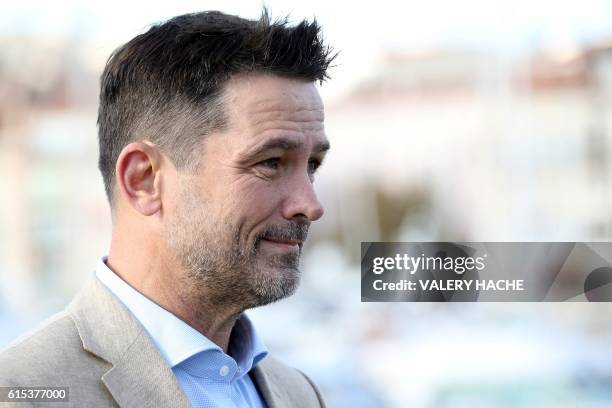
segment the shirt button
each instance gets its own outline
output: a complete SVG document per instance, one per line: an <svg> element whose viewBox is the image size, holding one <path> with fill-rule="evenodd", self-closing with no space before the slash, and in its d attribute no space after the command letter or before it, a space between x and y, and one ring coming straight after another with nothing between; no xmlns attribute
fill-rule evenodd
<svg viewBox="0 0 612 408"><path fill-rule="evenodd" d="M220 368L219 373L222 377L224 377L229 373L230 369L227 365L225 365Z"/></svg>

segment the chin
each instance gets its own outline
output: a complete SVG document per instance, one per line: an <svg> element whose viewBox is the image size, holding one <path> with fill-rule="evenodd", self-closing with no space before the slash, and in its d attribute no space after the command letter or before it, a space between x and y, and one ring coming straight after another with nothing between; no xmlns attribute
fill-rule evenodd
<svg viewBox="0 0 612 408"><path fill-rule="evenodd" d="M288 297L294 294L299 286L301 278L301 273L299 269L295 267L272 268L260 274L254 283L253 292L255 305L253 307L272 303Z"/></svg>

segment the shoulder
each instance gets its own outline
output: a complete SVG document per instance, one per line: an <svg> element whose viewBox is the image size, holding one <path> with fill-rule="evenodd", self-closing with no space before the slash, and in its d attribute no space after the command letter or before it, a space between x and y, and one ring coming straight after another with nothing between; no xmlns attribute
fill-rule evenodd
<svg viewBox="0 0 612 408"><path fill-rule="evenodd" d="M319 390L312 380L305 374L296 368L290 366L271 356L268 356L259 363L260 368L265 372L268 379L278 389L291 394L291 399L304 403L311 400L313 404L306 404L306 406L325 406L323 399Z"/></svg>
<svg viewBox="0 0 612 408"><path fill-rule="evenodd" d="M0 385L8 384L21 386L52 385L61 380L65 381L73 377L83 377L87 370L92 368L90 360L100 360L84 350L75 323L67 313L63 312L51 317L35 329L19 338L0 351Z"/></svg>

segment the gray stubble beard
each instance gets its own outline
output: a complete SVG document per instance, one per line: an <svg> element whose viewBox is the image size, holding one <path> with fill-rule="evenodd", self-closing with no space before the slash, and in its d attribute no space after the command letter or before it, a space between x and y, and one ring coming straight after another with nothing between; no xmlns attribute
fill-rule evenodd
<svg viewBox="0 0 612 408"><path fill-rule="evenodd" d="M166 230L167 245L179 261L184 270L179 281L181 297L191 303L198 303L198 308L239 310L240 311L268 304L292 295L299 285L301 275L298 268L301 251L301 244L299 251L268 256L265 260L261 259L261 236L256 237L254 242L246 253L240 246L240 228L236 225L220 222L212 223L206 219L205 202L188 186L181 190L181 201L176 215ZM222 242L230 238L232 242Z"/></svg>

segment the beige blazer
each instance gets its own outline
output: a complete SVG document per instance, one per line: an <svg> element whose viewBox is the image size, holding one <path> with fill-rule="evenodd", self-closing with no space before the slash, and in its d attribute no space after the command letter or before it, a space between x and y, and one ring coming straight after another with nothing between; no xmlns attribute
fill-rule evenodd
<svg viewBox="0 0 612 408"><path fill-rule="evenodd" d="M63 312L54 316L33 332L20 338L0 352L0 386L69 386L69 403L45 403L40 406L72 407L189 407L190 403L177 381L171 369L155 347L149 335L123 304L102 284L94 277ZM269 355L249 372L262 397L270 408L294 407L323 407L324 403L317 389L307 376L296 369L288 367ZM24 404L10 404L0 402L0 406L27 406Z"/></svg>

